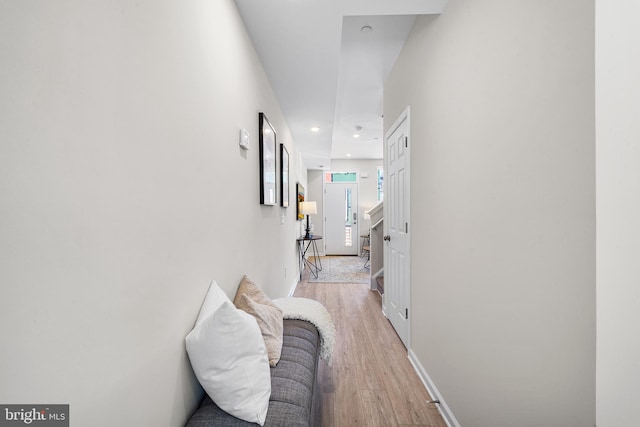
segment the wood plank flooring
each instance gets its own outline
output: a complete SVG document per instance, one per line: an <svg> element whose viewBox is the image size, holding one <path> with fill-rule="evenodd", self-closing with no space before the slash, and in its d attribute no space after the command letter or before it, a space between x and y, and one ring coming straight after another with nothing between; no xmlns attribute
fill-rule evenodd
<svg viewBox="0 0 640 427"><path fill-rule="evenodd" d="M426 402L431 399L410 362L405 348L381 310L381 296L376 292L370 291L366 284L310 283L303 277L293 296L313 299L322 302L333 317L337 332L331 366L321 361L319 375L320 386L323 393L322 427L363 426L408 426L447 427L435 405Z"/></svg>

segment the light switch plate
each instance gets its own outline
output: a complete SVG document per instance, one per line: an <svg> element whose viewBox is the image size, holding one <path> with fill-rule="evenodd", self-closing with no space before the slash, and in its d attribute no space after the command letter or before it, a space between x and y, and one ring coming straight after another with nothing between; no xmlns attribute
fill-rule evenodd
<svg viewBox="0 0 640 427"><path fill-rule="evenodd" d="M239 144L243 149L248 150L249 148L249 132L245 129L241 129L240 131Z"/></svg>

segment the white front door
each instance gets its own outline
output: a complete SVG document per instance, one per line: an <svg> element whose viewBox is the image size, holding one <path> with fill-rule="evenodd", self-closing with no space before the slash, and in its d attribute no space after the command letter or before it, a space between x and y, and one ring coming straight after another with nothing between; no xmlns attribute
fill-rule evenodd
<svg viewBox="0 0 640 427"><path fill-rule="evenodd" d="M407 348L409 347L409 303L410 299L409 224L409 111L408 107L396 121L386 134L384 143L385 149L385 173L384 232L385 300L385 311L392 325Z"/></svg>
<svg viewBox="0 0 640 427"><path fill-rule="evenodd" d="M325 183L325 218L324 231L325 251L326 255L357 255L359 239L357 218L358 206L358 190L357 183Z"/></svg>

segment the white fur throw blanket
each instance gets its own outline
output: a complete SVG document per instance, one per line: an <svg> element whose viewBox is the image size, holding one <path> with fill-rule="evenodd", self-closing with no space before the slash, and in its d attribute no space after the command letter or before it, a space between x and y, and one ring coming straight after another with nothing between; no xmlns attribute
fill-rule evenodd
<svg viewBox="0 0 640 427"><path fill-rule="evenodd" d="M273 300L274 304L283 310L283 317L286 319L295 319L307 321L315 325L319 332L321 340L321 348L320 357L330 364L335 340L335 326L330 314L320 302L305 298L294 298L282 298Z"/></svg>

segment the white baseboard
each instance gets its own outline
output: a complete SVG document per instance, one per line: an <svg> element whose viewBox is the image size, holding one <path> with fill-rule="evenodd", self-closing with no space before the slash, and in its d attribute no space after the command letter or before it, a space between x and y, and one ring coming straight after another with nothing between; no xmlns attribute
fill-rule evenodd
<svg viewBox="0 0 640 427"><path fill-rule="evenodd" d="M294 280L293 284L291 286L287 297L292 297L296 289L297 285L299 282L299 280L297 276Z"/></svg>
<svg viewBox="0 0 640 427"><path fill-rule="evenodd" d="M370 289L373 290L377 290L377 277L381 276L384 272L384 268L383 268L374 273L373 272L370 276Z"/></svg>
<svg viewBox="0 0 640 427"><path fill-rule="evenodd" d="M448 427L461 427L460 423L457 420L428 374L413 351L409 349L408 354L409 359L413 366L433 400L438 400L440 403L436 405Z"/></svg>

